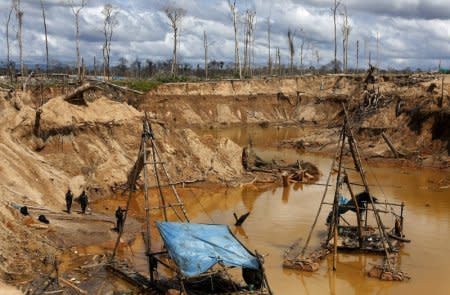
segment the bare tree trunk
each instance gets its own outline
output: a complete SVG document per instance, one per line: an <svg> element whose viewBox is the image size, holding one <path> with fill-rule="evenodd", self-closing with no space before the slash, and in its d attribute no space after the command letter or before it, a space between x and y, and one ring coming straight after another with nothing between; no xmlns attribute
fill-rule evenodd
<svg viewBox="0 0 450 295"><path fill-rule="evenodd" d="M177 62L177 36L178 28L176 27L174 27L174 38L173 55L172 70L172 74L176 76L177 74L177 67L178 69Z"/></svg>
<svg viewBox="0 0 450 295"><path fill-rule="evenodd" d="M380 68L380 62L379 57L380 59L379 50L379 33L378 31L376 36L377 46L377 58L376 56L377 62L377 66L375 67Z"/></svg>
<svg viewBox="0 0 450 295"><path fill-rule="evenodd" d="M93 61L93 66L94 76L96 79L97 75L97 66L96 61L96 57L94 54Z"/></svg>
<svg viewBox="0 0 450 295"><path fill-rule="evenodd" d="M272 75L272 66L271 49L271 28L270 17L267 18L267 23L268 41L268 74L271 75Z"/></svg>
<svg viewBox="0 0 450 295"><path fill-rule="evenodd" d="M102 13L104 16L104 35L103 56L104 61L103 66L103 77L109 80L111 76L110 64L110 60L111 44L114 28L118 24L117 19L117 13L113 10L115 10L111 4L105 4Z"/></svg>
<svg viewBox="0 0 450 295"><path fill-rule="evenodd" d="M204 68L205 66L205 80L208 80L208 45L207 34L205 30L204 32L204 59L205 63Z"/></svg>
<svg viewBox="0 0 450 295"><path fill-rule="evenodd" d="M287 37L288 35L288 41L290 56L290 73L292 76L293 72L293 64L295 52L294 41L294 36L292 31L290 27L288 30Z"/></svg>
<svg viewBox="0 0 450 295"><path fill-rule="evenodd" d="M342 41L342 49L343 47L342 56L343 72L345 72L345 37Z"/></svg>
<svg viewBox="0 0 450 295"><path fill-rule="evenodd" d="M171 71L172 75L176 76L177 74L177 51L179 32L179 27L186 13L187 12L183 9L169 6L164 9L164 11L170 22L173 32L174 39L173 52Z"/></svg>
<svg viewBox="0 0 450 295"><path fill-rule="evenodd" d="M357 40L356 47L357 47L356 54L356 72L360 71L359 70L359 40Z"/></svg>
<svg viewBox="0 0 450 295"><path fill-rule="evenodd" d="M49 59L48 40L48 34L47 29L46 18L44 2L43 0L40 0L41 7L43 20L45 37L46 55L46 75L48 78L49 70Z"/></svg>
<svg viewBox="0 0 450 295"><path fill-rule="evenodd" d="M71 8L72 11L75 18L76 34L76 45L77 65L77 69L78 79L81 80L82 71L81 66L80 42L79 18L81 10L86 6L87 2L87 0L81 0L80 4L78 5L75 4L74 0L67 0L68 4Z"/></svg>
<svg viewBox="0 0 450 295"><path fill-rule="evenodd" d="M7 53L7 64L8 74L10 78L10 82L12 83L13 82L13 78L11 66L10 53L9 31L9 27L12 13L13 11L13 7L11 6L8 16L6 24L6 35Z"/></svg>
<svg viewBox="0 0 450 295"><path fill-rule="evenodd" d="M277 47L276 52L277 57L278 69L278 73L280 77L282 73L281 64L281 58L280 51L279 47Z"/></svg>
<svg viewBox="0 0 450 295"><path fill-rule="evenodd" d="M22 33L23 21L23 12L21 9L21 4L20 0L13 0L13 3L16 14L16 17L18 24L17 38L19 47L19 53L20 69L21 75L23 78L24 74L23 51Z"/></svg>
<svg viewBox="0 0 450 295"><path fill-rule="evenodd" d="M79 15L78 12L75 16L76 28L76 46L77 64L77 68L79 80L81 80L81 66L80 47L80 41L79 22Z"/></svg>
<svg viewBox="0 0 450 295"><path fill-rule="evenodd" d="M239 48L238 35L238 12L236 8L236 0L232 3L231 0L227 0L231 11L233 24L234 31L235 51L235 73L239 71L239 78L242 79L242 70L240 62Z"/></svg>
<svg viewBox="0 0 450 295"><path fill-rule="evenodd" d="M333 15L334 29L334 72L337 73L337 42L336 23L336 15L340 2L336 0L334 0L334 5L331 10L332 10Z"/></svg>
<svg viewBox="0 0 450 295"><path fill-rule="evenodd" d="M304 28L300 28L300 35L301 39L300 48L300 70L302 74L304 71L304 67L303 63L305 47L306 43L306 35L303 29ZM312 47L312 54L314 57L314 51Z"/></svg>

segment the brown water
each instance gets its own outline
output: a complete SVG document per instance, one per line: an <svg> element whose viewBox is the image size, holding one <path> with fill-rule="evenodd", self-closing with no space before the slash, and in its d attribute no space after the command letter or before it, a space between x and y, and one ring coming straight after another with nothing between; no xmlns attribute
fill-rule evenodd
<svg viewBox="0 0 450 295"><path fill-rule="evenodd" d="M204 186L180 189L180 193L184 200L193 222L234 224L233 211L239 215L248 211L252 213L240 229L231 226L232 231L251 250L257 249L260 253L267 254L265 265L268 277L275 294L450 294L450 255L450 189L436 186L436 181L450 176L450 172L423 169L372 167L366 166L370 184L383 183L382 187L373 187L373 193L381 199L387 199L397 202L406 201L405 233L412 243L406 244L400 252L401 269L409 274L413 279L403 282L385 282L368 278L366 274L373 264L379 264L383 257L366 254L338 253L337 272L332 271L331 256L322 262L319 271L312 273L304 273L282 268L282 254L297 238L306 238L317 211L324 187L319 185L293 186L287 188L268 186L263 187L248 186L236 188L223 188ZM331 164L331 158L309 155L302 155L290 150L271 148L272 142L284 138L301 135L302 130L288 129L262 129L258 128L243 130L234 129L215 132L214 136L227 136L244 145L251 133L258 154L267 159L276 158L290 162L299 159L307 160L317 165L323 173L319 183L324 183ZM146 262L142 240L139 236L133 246L123 249L122 255L130 258L141 271L146 271ZM311 248L317 247L325 234L324 222L328 209L321 215L311 243ZM136 214L143 216L143 210ZM137 211L139 201L134 207Z"/></svg>

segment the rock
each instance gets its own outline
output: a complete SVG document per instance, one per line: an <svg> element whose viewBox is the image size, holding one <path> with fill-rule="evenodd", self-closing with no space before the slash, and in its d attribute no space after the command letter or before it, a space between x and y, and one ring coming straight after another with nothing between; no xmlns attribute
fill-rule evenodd
<svg viewBox="0 0 450 295"><path fill-rule="evenodd" d="M174 289L170 289L166 291L165 295L178 295L182 293L178 290Z"/></svg>

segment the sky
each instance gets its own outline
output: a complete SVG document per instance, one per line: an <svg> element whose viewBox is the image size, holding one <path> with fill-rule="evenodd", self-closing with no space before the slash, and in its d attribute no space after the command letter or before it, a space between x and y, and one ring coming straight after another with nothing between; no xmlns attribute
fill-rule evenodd
<svg viewBox="0 0 450 295"><path fill-rule="evenodd" d="M231 63L234 59L234 36L230 11L227 0L88 0L88 4L80 13L81 54L87 64L92 64L95 55L98 61L102 60L103 32L103 16L101 12L106 3L111 3L118 12L118 24L114 31L111 48L112 64L117 64L120 57L124 57L131 62L137 59L142 60L163 61L171 58L173 42L171 28L163 10L168 4L187 10L181 26L179 60L193 65L204 64L203 32L207 31L209 44L208 59ZM405 68L429 70L437 69L439 62L442 67L450 68L450 0L342 0L341 8L345 6L351 28L349 36L349 67L356 67L356 43L359 39L359 65L368 64L369 52L373 63L383 68ZM248 9L256 10L255 49L255 64L264 65L268 59L267 22L270 18L272 55L276 47L280 48L282 63L288 64L289 58L287 32L289 28L295 33L294 42L296 49L295 64L300 65L299 49L301 41L305 41L304 66L316 66L330 62L334 55L334 28L331 10L334 0L235 0L241 16ZM51 63L61 62L76 65L74 16L66 0L44 0L46 11L49 41L49 52ZM45 42L40 2L36 0L21 0L24 13L23 21L24 59L27 64L45 64ZM6 61L6 21L11 5L11 0L0 0L0 61ZM13 18L10 29L12 59L18 62L18 44L16 38L17 24ZM342 60L342 9L337 19L338 59ZM243 53L243 24L239 26L240 50ZM72 0L76 3L82 0Z"/></svg>

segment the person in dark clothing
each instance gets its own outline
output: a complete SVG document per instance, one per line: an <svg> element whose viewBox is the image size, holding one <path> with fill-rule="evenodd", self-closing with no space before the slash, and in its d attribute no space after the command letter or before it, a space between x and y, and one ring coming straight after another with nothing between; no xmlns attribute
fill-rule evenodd
<svg viewBox="0 0 450 295"><path fill-rule="evenodd" d="M24 206L20 208L21 215L22 213L24 216L28 216L29 214L27 206Z"/></svg>
<svg viewBox="0 0 450 295"><path fill-rule="evenodd" d="M371 201L370 197L372 197L372 199L374 203L378 203L378 199L374 196L370 196L369 193L365 192L358 193L355 197L359 210L361 219L363 216L364 211L365 213L366 208ZM339 216L344 214L348 211L350 211L357 212L354 200L352 199L348 200L343 197L338 206L338 214ZM333 211L331 211L328 216L326 222L327 224L331 223ZM341 203L342 200L342 205Z"/></svg>
<svg viewBox="0 0 450 295"><path fill-rule="evenodd" d="M88 198L84 190L83 191L79 197L80 202L81 206L82 214L86 214L85 213L88 203Z"/></svg>
<svg viewBox="0 0 450 295"><path fill-rule="evenodd" d="M73 195L70 189L70 187L66 193L65 197L66 203L67 212L70 214L71 212L71 208L73 199Z"/></svg>
<svg viewBox="0 0 450 295"><path fill-rule="evenodd" d="M121 208L120 205L115 212L116 220L117 220L117 224L116 231L120 233L123 227L124 223L124 213L126 210Z"/></svg>
<svg viewBox="0 0 450 295"><path fill-rule="evenodd" d="M38 218L39 221L43 223L48 224L50 223L48 219L47 219L45 215L39 215Z"/></svg>

